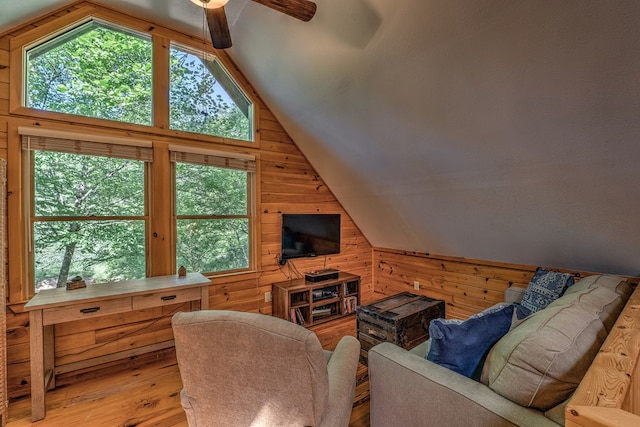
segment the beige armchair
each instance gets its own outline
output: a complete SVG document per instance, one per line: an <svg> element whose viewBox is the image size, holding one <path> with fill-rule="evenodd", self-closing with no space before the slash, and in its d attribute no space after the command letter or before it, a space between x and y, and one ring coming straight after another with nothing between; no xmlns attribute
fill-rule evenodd
<svg viewBox="0 0 640 427"><path fill-rule="evenodd" d="M314 333L303 327L275 317L251 313L228 311L205 310L174 315L172 320L178 364L183 384L181 399L190 426L262 426L281 425L328 426L333 427L348 426L353 402L360 346L359 342L352 336L343 337L333 352L324 351Z"/></svg>

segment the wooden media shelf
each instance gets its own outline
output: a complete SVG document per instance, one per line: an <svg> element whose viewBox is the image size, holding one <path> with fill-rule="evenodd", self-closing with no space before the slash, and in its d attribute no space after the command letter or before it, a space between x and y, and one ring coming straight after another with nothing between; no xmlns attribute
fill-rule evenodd
<svg viewBox="0 0 640 427"><path fill-rule="evenodd" d="M357 307L360 303L360 276L344 272L340 272L336 278L315 282L311 282L304 279L295 279L281 282L273 283L273 315L280 318L305 326L314 325L355 313Z"/></svg>

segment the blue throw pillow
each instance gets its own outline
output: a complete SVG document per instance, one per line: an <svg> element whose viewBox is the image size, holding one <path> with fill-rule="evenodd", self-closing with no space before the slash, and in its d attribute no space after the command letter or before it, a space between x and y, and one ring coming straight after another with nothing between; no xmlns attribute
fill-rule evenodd
<svg viewBox="0 0 640 427"><path fill-rule="evenodd" d="M556 299L563 295L566 289L570 286L574 284L574 278L571 274L548 271L543 268L538 268L531 280L525 292L520 305L531 314L544 308Z"/></svg>
<svg viewBox="0 0 640 427"><path fill-rule="evenodd" d="M477 375L481 368L481 363L492 346L504 335L510 330L514 306L507 305L500 309L478 316L473 316L463 322L457 321L452 322L442 319L435 319L431 321L429 328L431 346L426 358L435 363L471 378Z"/></svg>

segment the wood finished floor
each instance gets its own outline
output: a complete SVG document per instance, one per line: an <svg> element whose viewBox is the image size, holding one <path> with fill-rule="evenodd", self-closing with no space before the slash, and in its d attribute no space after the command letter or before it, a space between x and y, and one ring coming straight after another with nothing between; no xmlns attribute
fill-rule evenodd
<svg viewBox="0 0 640 427"><path fill-rule="evenodd" d="M47 393L46 400L47 414L44 420L31 424L30 398L26 397L10 402L9 409L8 427L33 426L74 426L108 427L187 426L186 418L180 404L179 393L182 386L173 350L167 350L131 360L121 361L98 371L78 372L71 375L57 377L57 388ZM350 427L369 427L369 386L366 366L360 364L357 374L357 385ZM355 317L351 316L346 318L313 327L325 349L333 349L342 336L356 334Z"/></svg>

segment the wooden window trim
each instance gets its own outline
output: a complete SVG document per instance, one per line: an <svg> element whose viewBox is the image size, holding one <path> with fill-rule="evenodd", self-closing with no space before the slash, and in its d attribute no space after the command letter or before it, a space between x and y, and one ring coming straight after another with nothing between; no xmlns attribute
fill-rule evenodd
<svg viewBox="0 0 640 427"><path fill-rule="evenodd" d="M33 243L33 224L44 221L44 219L35 217L34 197L35 193L33 175L34 162L33 161L33 151L53 151L79 155L112 157L144 162L143 176L145 193L143 210L142 215L128 216L118 216L118 218L141 220L145 222L145 239L146 243L145 254L145 276L150 277L149 260L151 256L149 245L151 235L150 226L150 166L153 162L153 153L151 141L53 130L43 130L38 128L18 127L20 138L21 158L23 187L23 198L25 218L24 228L24 262L23 267L26 284L27 299L35 295L34 282L34 252L30 251ZM93 221L93 219L68 216L67 220ZM57 216L50 219L59 220L63 217ZM117 217L102 217L107 220Z"/></svg>
<svg viewBox="0 0 640 427"><path fill-rule="evenodd" d="M9 113L14 115L74 123L91 126L105 126L124 130L151 133L160 136L249 148L260 148L259 110L260 100L242 74L224 51L215 50L209 42L196 37L186 35L124 14L105 7L86 2L80 7L60 17L17 35L10 40L10 74ZM28 108L23 105L23 99L25 78L24 74L25 48L36 43L42 43L63 32L87 22L92 19L98 19L107 23L137 31L151 36L153 55L153 125L149 126L107 120ZM197 52L202 50L205 45L208 53L216 56L226 71L252 103L253 127L253 141L246 141L229 138L169 129L169 117L168 94L166 90L169 80L169 50L172 43Z"/></svg>
<svg viewBox="0 0 640 427"><path fill-rule="evenodd" d="M242 269L208 273L209 278L223 277L240 274L253 274L260 270L259 259L260 247L260 233L257 204L259 191L258 186L260 181L256 178L259 166L255 155L246 153L226 151L198 147L173 144L169 144L167 150L171 164L171 176L173 192L171 196L172 229L171 259L175 269L177 229L176 231L177 218L175 204L175 162L182 162L220 167L226 167L247 172L247 213L249 221L249 267ZM218 159L211 163L206 162L206 157Z"/></svg>
<svg viewBox="0 0 640 427"><path fill-rule="evenodd" d="M22 158L18 126L41 126L46 129L57 129L104 135L137 136L153 140L153 161L149 166L149 241L150 254L147 268L149 276L170 274L175 271L173 248L175 237L171 228L172 205L167 189L173 194L172 169L169 158L169 144L183 144L190 147L214 147L219 150L243 150L260 153L260 113L262 102L244 76L225 51L217 51L207 41L138 19L103 6L85 2L74 5L74 9L65 7L53 12L55 19L44 17L37 18L16 29L10 41L9 112L15 119L7 125L7 182L8 238L11 243L11 256L8 260L8 301L15 310L21 311L20 305L34 295L27 276L26 237L25 197ZM101 20L148 34L153 38L153 76L154 126L146 126L30 109L22 106L23 78L23 47L39 40L94 17ZM253 104L253 141L243 141L168 129L168 92L155 89L168 87L169 75L168 65L169 50L171 42L200 51L206 42L208 53L214 54ZM250 174L251 188L249 196L251 209L252 257L249 271L220 273L211 276L212 280L225 281L225 277L234 276L252 277L260 274L261 227L258 218L260 202L260 165L258 153L255 173ZM167 70L163 74L156 70Z"/></svg>

